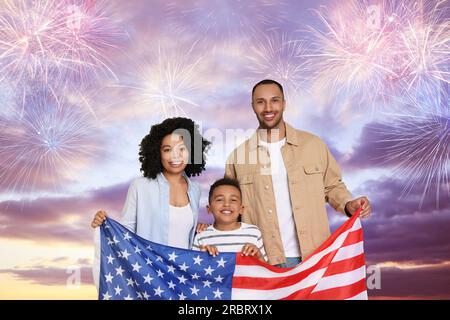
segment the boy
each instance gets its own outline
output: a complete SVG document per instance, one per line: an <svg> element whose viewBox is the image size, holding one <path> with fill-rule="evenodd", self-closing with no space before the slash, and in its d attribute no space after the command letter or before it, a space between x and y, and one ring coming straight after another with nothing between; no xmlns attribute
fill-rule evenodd
<svg viewBox="0 0 450 320"><path fill-rule="evenodd" d="M261 261L266 261L266 256L263 244L261 233L257 226L240 222L240 217L244 209L241 200L242 196L240 187L238 181L233 179L226 178L216 181L211 187L209 193L209 204L207 207L208 213L213 214L214 218L214 223L205 230L194 237L193 250L208 251L212 256L216 256L219 251L224 252L240 252L244 255L256 256Z"/></svg>

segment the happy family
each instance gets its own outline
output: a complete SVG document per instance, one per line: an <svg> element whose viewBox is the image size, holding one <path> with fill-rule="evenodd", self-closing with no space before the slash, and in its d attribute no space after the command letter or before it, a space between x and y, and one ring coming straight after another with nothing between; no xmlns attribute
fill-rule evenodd
<svg viewBox="0 0 450 320"><path fill-rule="evenodd" d="M224 177L214 182L210 187L208 198L207 212L213 215L214 221L212 225L198 222L200 185L189 178L202 174L205 169L205 158L210 142L202 137L196 124L188 118L170 118L152 126L150 132L141 141L139 155L143 176L134 180L129 187L120 222L131 231L149 241L180 248L205 251L214 256L221 252L241 252L245 255L250 255L275 266L285 268L297 265L323 243L331 235L325 204L329 203L335 210L350 217L361 207L361 217L368 217L371 213L371 204L365 195L354 199L342 180L340 168L327 146L319 137L304 131L298 130L286 123L283 116L286 106L282 84L272 80L262 80L253 87L251 95L251 105L260 125L253 135L234 150L227 159ZM106 220L107 212L99 210L90 224L94 229Z"/></svg>

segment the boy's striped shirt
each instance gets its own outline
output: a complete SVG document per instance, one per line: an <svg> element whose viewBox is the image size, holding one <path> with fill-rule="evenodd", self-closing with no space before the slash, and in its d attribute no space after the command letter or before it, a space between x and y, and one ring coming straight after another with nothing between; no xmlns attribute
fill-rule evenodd
<svg viewBox="0 0 450 320"><path fill-rule="evenodd" d="M216 246L219 252L240 252L245 244L250 243L255 245L260 251L266 261L267 261L267 256L263 244L261 232L257 226L241 222L240 228L228 231L222 231L218 230L211 225L204 231L195 236L193 246L193 250L200 250L201 246L211 245Z"/></svg>

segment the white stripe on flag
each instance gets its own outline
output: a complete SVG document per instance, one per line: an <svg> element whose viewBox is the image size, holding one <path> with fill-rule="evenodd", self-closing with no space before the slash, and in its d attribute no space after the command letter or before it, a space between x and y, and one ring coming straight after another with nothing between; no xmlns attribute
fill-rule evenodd
<svg viewBox="0 0 450 320"><path fill-rule="evenodd" d="M364 291L354 296L347 299L345 300L368 300L368 296L367 291Z"/></svg>
<svg viewBox="0 0 450 320"><path fill-rule="evenodd" d="M348 272L345 272L325 277L321 279L313 291L316 292L333 288L341 287L353 284L365 278L366 272L366 268L367 267L363 266L359 268Z"/></svg>
<svg viewBox="0 0 450 320"><path fill-rule="evenodd" d="M336 262L344 260L360 255L364 253L364 246L363 241L359 242L351 245L340 248L335 256L332 261Z"/></svg>

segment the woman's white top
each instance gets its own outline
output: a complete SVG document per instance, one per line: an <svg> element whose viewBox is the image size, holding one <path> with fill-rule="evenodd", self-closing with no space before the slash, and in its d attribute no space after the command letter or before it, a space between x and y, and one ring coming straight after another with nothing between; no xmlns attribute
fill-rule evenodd
<svg viewBox="0 0 450 320"><path fill-rule="evenodd" d="M169 225L171 226L169 230L168 241L168 245L174 247L186 249L190 249L189 244L189 239L190 231L193 227L194 223L194 218L192 210L189 203L185 206L181 207L169 206Z"/></svg>

